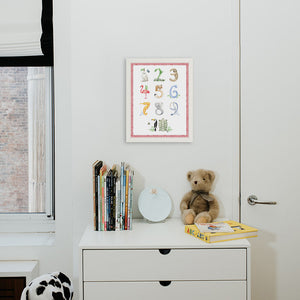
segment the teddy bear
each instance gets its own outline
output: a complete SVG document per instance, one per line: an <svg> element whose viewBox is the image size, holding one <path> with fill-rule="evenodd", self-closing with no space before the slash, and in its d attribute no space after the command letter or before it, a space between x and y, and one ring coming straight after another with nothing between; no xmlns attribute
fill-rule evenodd
<svg viewBox="0 0 300 300"><path fill-rule="evenodd" d="M187 174L187 178L190 183L192 190L185 194L180 203L180 207L182 218L183 223L187 225L198 223L208 223L212 221L217 218L219 211L219 206L218 202L214 196L210 193L215 177L214 171L200 169L193 171L189 171Z"/></svg>

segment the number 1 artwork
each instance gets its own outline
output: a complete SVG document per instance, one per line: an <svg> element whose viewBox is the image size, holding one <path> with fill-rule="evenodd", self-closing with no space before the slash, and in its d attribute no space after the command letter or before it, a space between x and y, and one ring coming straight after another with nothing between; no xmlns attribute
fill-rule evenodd
<svg viewBox="0 0 300 300"><path fill-rule="evenodd" d="M126 122L126 142L192 142L192 59L127 59L127 73Z"/></svg>

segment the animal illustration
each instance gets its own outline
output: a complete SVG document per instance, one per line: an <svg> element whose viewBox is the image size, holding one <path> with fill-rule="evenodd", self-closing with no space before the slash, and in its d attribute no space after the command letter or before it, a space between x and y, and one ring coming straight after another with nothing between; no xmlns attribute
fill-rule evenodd
<svg viewBox="0 0 300 300"><path fill-rule="evenodd" d="M154 126L153 124L154 130L155 131L156 131L158 123L157 119L152 119L150 120L154 121Z"/></svg>
<svg viewBox="0 0 300 300"><path fill-rule="evenodd" d="M148 110L150 106L150 102L144 102L140 104L144 105L143 112L142 114L147 115L148 114L147 111Z"/></svg>
<svg viewBox="0 0 300 300"><path fill-rule="evenodd" d="M147 82L148 80L148 78L145 68L142 68L141 71L142 72L141 77L141 81L143 82ZM146 71L149 72L149 70Z"/></svg>
<svg viewBox="0 0 300 300"><path fill-rule="evenodd" d="M159 131L164 131L168 132L168 120L167 120L163 118L164 119L159 120Z"/></svg>
<svg viewBox="0 0 300 300"><path fill-rule="evenodd" d="M144 90L144 85L141 85L140 88L140 93L141 93L145 95L145 99L147 99L147 94L151 93L150 92L148 89L148 87L149 86L145 85L145 89Z"/></svg>
<svg viewBox="0 0 300 300"><path fill-rule="evenodd" d="M159 93L160 94L155 93L154 96L158 98L161 98L163 95L163 91L162 90L163 86L161 85L156 85L155 87L155 91Z"/></svg>
<svg viewBox="0 0 300 300"><path fill-rule="evenodd" d="M178 74L177 69L173 68L170 70L170 75L174 77L175 78L170 78L170 81L174 81L173 82L177 81L178 77Z"/></svg>

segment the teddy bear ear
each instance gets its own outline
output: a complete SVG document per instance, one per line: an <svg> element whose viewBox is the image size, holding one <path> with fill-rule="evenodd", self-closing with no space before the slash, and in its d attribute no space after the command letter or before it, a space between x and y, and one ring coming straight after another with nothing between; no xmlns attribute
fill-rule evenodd
<svg viewBox="0 0 300 300"><path fill-rule="evenodd" d="M215 178L215 175L213 171L207 171L207 173L211 182L213 182Z"/></svg>
<svg viewBox="0 0 300 300"><path fill-rule="evenodd" d="M190 181L193 173L194 172L190 171L187 173L187 177L188 181Z"/></svg>

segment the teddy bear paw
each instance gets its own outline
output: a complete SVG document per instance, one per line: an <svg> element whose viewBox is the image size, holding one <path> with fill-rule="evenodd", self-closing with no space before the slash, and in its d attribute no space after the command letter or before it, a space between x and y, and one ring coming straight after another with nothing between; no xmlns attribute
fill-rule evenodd
<svg viewBox="0 0 300 300"><path fill-rule="evenodd" d="M190 225L194 223L194 215L193 214L189 214L185 216L184 222L186 225Z"/></svg>
<svg viewBox="0 0 300 300"><path fill-rule="evenodd" d="M196 222L197 224L202 223L208 223L209 221L210 220L206 217L201 217L199 218L198 218Z"/></svg>
<svg viewBox="0 0 300 300"><path fill-rule="evenodd" d="M182 220L185 225L190 225L194 223L195 213L192 209L186 209L188 210L184 210L182 216Z"/></svg>
<svg viewBox="0 0 300 300"><path fill-rule="evenodd" d="M203 213L198 214L195 219L195 223L199 224L200 223L207 223L211 222L212 219L210 215L208 214L210 213L205 212L201 212Z"/></svg>

